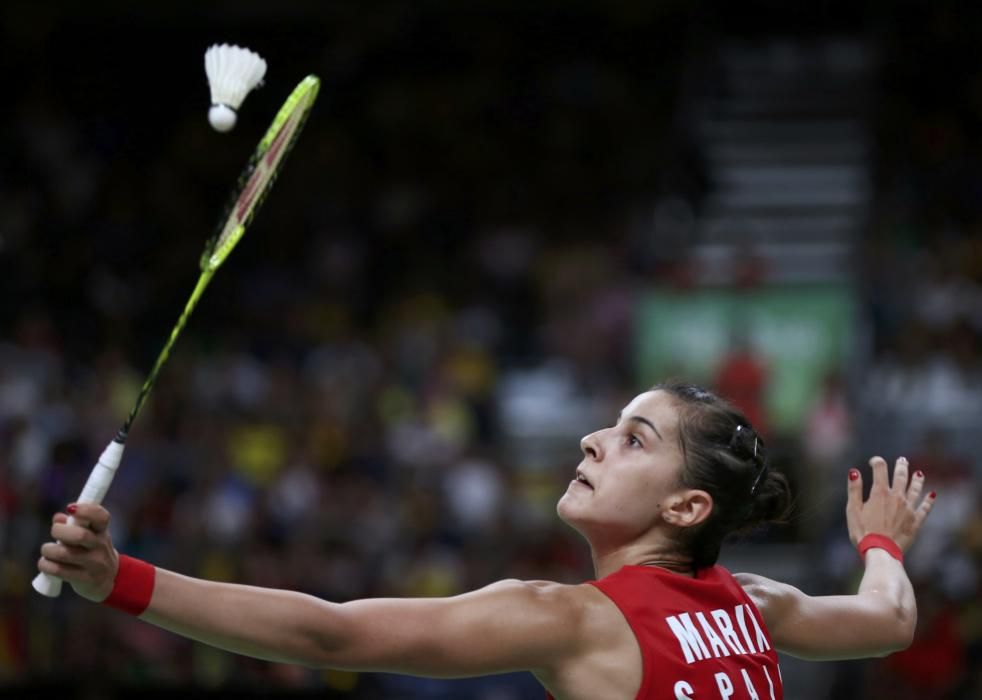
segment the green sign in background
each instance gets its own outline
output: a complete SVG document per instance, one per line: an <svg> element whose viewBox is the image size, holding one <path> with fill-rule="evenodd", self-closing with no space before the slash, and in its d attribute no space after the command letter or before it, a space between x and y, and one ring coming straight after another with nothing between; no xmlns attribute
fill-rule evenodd
<svg viewBox="0 0 982 700"><path fill-rule="evenodd" d="M746 291L706 290L679 292L656 290L647 294L640 305L637 329L637 367L642 386L672 376L710 384L720 362L728 353L738 338L743 338L768 367L767 408L771 425L782 432L799 428L820 390L823 378L830 369L840 367L845 360L853 336L854 304L852 295L846 287L821 285L772 288Z"/></svg>

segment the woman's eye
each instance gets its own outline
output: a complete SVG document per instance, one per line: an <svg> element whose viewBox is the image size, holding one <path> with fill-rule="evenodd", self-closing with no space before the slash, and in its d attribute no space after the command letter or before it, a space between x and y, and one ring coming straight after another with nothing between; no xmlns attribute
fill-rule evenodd
<svg viewBox="0 0 982 700"><path fill-rule="evenodd" d="M643 446L640 440L635 434L630 434L628 441L629 445L634 446Z"/></svg>

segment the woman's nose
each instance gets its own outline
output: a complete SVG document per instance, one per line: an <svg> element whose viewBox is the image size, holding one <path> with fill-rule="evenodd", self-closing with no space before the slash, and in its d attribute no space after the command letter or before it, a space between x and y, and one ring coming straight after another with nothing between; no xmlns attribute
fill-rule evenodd
<svg viewBox="0 0 982 700"><path fill-rule="evenodd" d="M599 439L598 440L599 432L594 432L583 437L580 442L581 451L588 457L594 460L600 460L602 455L602 451Z"/></svg>

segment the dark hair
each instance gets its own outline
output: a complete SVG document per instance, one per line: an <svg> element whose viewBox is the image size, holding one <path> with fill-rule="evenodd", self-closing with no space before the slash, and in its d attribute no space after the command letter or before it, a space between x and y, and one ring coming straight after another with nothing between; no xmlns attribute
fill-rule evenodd
<svg viewBox="0 0 982 700"><path fill-rule="evenodd" d="M769 469L764 442L742 412L725 400L707 390L691 384L673 381L653 385L651 391L663 391L673 397L679 408L678 438L683 459L681 481L686 487L707 491L713 499L712 512L707 520L683 533L683 541L691 554L695 568L704 568L716 564L723 541L730 535L744 533L766 523L786 521L791 509L791 492L785 476Z"/></svg>

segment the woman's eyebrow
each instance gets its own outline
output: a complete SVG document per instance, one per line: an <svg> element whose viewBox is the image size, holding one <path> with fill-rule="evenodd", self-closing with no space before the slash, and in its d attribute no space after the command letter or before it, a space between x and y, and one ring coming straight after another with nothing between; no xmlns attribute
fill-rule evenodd
<svg viewBox="0 0 982 700"><path fill-rule="evenodd" d="M663 437L651 421L641 416L630 416L628 420L641 423L648 426L658 437L662 441Z"/></svg>

